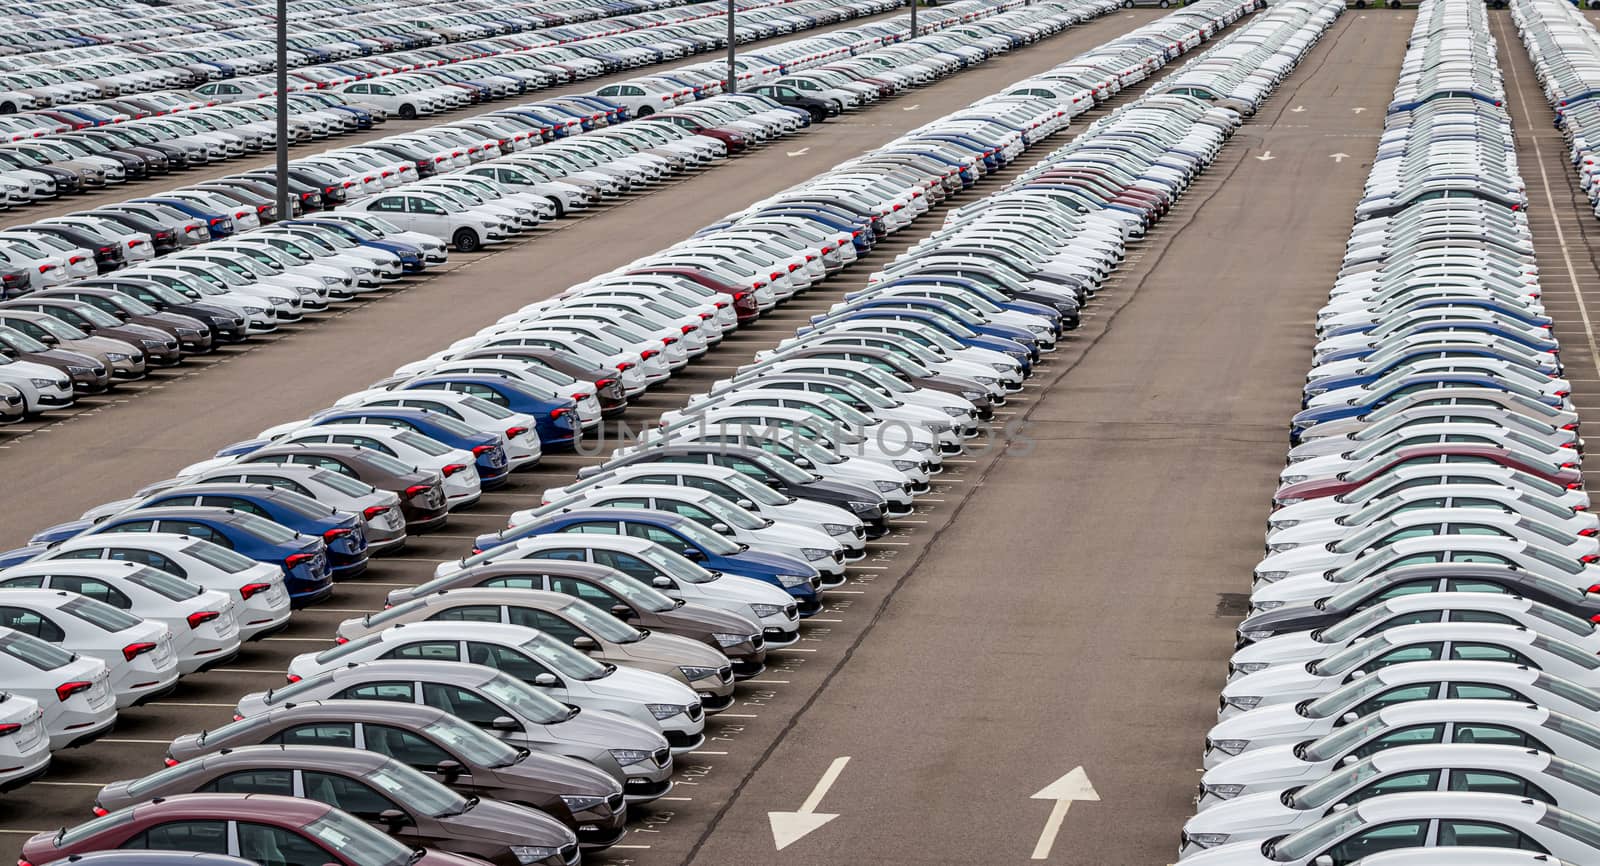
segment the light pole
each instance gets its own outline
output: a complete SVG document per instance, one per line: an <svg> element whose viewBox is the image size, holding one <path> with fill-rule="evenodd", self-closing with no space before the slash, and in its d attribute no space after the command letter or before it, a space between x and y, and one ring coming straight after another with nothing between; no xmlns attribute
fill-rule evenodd
<svg viewBox="0 0 1600 866"><path fill-rule="evenodd" d="M728 0L726 16L727 22L727 76L726 93L737 93L738 88L735 63L736 56L735 19L735 0Z"/></svg>
<svg viewBox="0 0 1600 866"><path fill-rule="evenodd" d="M289 219L292 215L290 208L290 191L288 185L288 104L287 87L288 83L287 68L287 0L277 0L276 53L276 164L275 178L277 197L277 214L279 219Z"/></svg>
<svg viewBox="0 0 1600 866"><path fill-rule="evenodd" d="M910 0L910 34L913 39L918 35L917 12L918 12L919 0Z"/></svg>

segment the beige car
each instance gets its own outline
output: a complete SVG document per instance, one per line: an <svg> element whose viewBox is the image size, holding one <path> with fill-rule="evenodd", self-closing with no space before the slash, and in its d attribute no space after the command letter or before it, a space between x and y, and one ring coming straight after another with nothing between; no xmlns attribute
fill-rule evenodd
<svg viewBox="0 0 1600 866"><path fill-rule="evenodd" d="M725 655L701 642L677 635L644 631L579 598L556 592L528 589L474 588L443 591L404 603L381 612L343 621L336 632L340 642L353 640L398 624L424 621L497 622L536 628L602 661L663 674L687 684L697 692L707 713L724 709L733 703L734 679L731 662Z"/></svg>

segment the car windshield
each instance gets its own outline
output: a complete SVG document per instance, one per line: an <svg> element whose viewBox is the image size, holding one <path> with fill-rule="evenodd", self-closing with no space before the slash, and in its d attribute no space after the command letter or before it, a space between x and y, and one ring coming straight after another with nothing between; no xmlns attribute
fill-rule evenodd
<svg viewBox="0 0 1600 866"><path fill-rule="evenodd" d="M391 797L423 813L437 818L460 814L470 807L466 798L410 767L395 761L389 761L383 766L365 776L365 780Z"/></svg>
<svg viewBox="0 0 1600 866"><path fill-rule="evenodd" d="M1314 663L1310 667L1311 672L1318 676L1335 676L1352 670L1376 656L1392 648L1396 645L1383 633L1371 638L1354 643L1337 653Z"/></svg>
<svg viewBox="0 0 1600 866"><path fill-rule="evenodd" d="M30 353L46 352L50 349L44 344L21 332L8 327L0 326L0 340L9 345L19 352Z"/></svg>
<svg viewBox="0 0 1600 866"><path fill-rule="evenodd" d="M567 720L572 714L569 708L515 678L502 674L483 684L480 689L492 699L516 712L518 716L536 724L557 724Z"/></svg>
<svg viewBox="0 0 1600 866"><path fill-rule="evenodd" d="M601 636L605 640L619 644L633 643L644 639L646 634L585 601L576 600L561 610L560 615L583 628Z"/></svg>
<svg viewBox="0 0 1600 866"><path fill-rule="evenodd" d="M275 544L284 544L292 542L298 537L298 533L274 521L246 512L236 512L234 518L242 528L256 536Z"/></svg>
<svg viewBox="0 0 1600 866"><path fill-rule="evenodd" d="M73 312L79 315L90 323L98 327L117 327L121 325L121 321L111 314L89 304L84 304L73 307Z"/></svg>
<svg viewBox="0 0 1600 866"><path fill-rule="evenodd" d="M1313 633L1313 638L1319 642L1329 644L1338 644L1346 642L1363 633L1391 615L1392 611L1385 605L1380 604L1369 608Z"/></svg>
<svg viewBox="0 0 1600 866"><path fill-rule="evenodd" d="M675 579L693 584L710 583L718 578L718 573L710 571L658 544L652 544L639 552L639 556Z"/></svg>
<svg viewBox="0 0 1600 866"><path fill-rule="evenodd" d="M1355 810L1346 810L1329 816L1306 828L1271 845L1270 859L1280 862L1306 861L1340 839L1364 826L1365 822Z"/></svg>
<svg viewBox="0 0 1600 866"><path fill-rule="evenodd" d="M1299 790L1290 795L1289 801L1293 808L1303 811L1317 809L1333 804L1337 799L1382 772L1374 765L1373 759L1369 757L1352 765L1338 768L1318 781Z"/></svg>
<svg viewBox="0 0 1600 866"><path fill-rule="evenodd" d="M465 759L471 766L504 767L517 763L526 754L478 728L454 716L447 715L421 729L422 733L448 748L456 755Z"/></svg>
<svg viewBox="0 0 1600 866"><path fill-rule="evenodd" d="M410 431L400 431L395 434L395 440L425 455L436 457L449 454L453 449L429 437Z"/></svg>
<svg viewBox="0 0 1600 866"><path fill-rule="evenodd" d="M140 568L125 577L129 582L175 601L185 600L196 597L204 591L201 587L187 582L169 573L152 568Z"/></svg>
<svg viewBox="0 0 1600 866"><path fill-rule="evenodd" d="M706 496L695 504L720 521L740 529L754 530L764 528L765 522L752 516L749 512L732 504L718 496Z"/></svg>
<svg viewBox="0 0 1600 866"><path fill-rule="evenodd" d="M135 627L141 624L143 620L103 602L83 596L76 596L60 605L59 610L80 619L108 632L116 632Z"/></svg>
<svg viewBox="0 0 1600 866"><path fill-rule="evenodd" d="M1350 683L1329 694L1315 700L1306 705L1303 713L1306 717L1315 719L1328 718L1338 715L1346 708L1353 706L1382 691L1388 685L1378 676L1374 675Z"/></svg>
<svg viewBox="0 0 1600 866"><path fill-rule="evenodd" d="M650 611L659 612L675 609L678 605L676 601L653 588L625 575L609 574L599 578L597 582L606 589L633 604Z"/></svg>
<svg viewBox="0 0 1600 866"><path fill-rule="evenodd" d="M0 654L12 657L40 670L53 670L70 663L76 658L74 654L30 635L19 632L11 632L0 637Z"/></svg>
<svg viewBox="0 0 1600 866"><path fill-rule="evenodd" d="M775 506L789 504L790 499L767 486L736 472L727 474L718 480L739 495L761 505L771 505Z"/></svg>
<svg viewBox="0 0 1600 866"><path fill-rule="evenodd" d="M742 551L739 546L691 520L684 520L673 525L672 529L685 538L688 542L697 546L707 553L722 556L732 556Z"/></svg>
<svg viewBox="0 0 1600 866"><path fill-rule="evenodd" d="M411 849L367 824L338 809L330 809L325 815L303 826L304 831L319 841L328 851L336 851L341 857L357 866L407 866L412 856Z"/></svg>
<svg viewBox="0 0 1600 866"><path fill-rule="evenodd" d="M613 669L587 655L543 633L539 633L521 645L522 649L549 666L564 676L584 681L598 680L608 675Z"/></svg>
<svg viewBox="0 0 1600 866"><path fill-rule="evenodd" d="M1377 712L1330 733L1316 740L1304 749L1302 757L1305 761L1319 762L1336 760L1370 737L1386 729L1388 725Z"/></svg>
<svg viewBox="0 0 1600 866"><path fill-rule="evenodd" d="M324 470L319 470L311 474L310 478L317 483L350 497L366 497L377 492L376 488L361 481L335 472Z"/></svg>

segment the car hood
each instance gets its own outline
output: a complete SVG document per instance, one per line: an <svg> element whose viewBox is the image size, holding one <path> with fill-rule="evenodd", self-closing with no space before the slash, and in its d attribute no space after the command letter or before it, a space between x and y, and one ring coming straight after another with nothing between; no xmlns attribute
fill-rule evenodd
<svg viewBox="0 0 1600 866"><path fill-rule="evenodd" d="M659 731L648 728L642 724L620 716L599 711L581 711L567 721L544 726L545 730L559 742L565 744L580 744L600 749L635 749L651 751L667 746L664 736Z"/></svg>
<svg viewBox="0 0 1600 866"><path fill-rule="evenodd" d="M553 818L528 808L494 800L480 800L475 806L460 814L437 819L446 836L438 841L484 842L495 843L507 846L522 845L559 848L577 842L573 833Z"/></svg>
<svg viewBox="0 0 1600 866"><path fill-rule="evenodd" d="M607 658L619 664L627 664L631 661L650 662L672 666L694 666L720 668L728 664L726 656L705 644L690 638L653 631L646 639L623 645L613 645L616 649L607 648Z"/></svg>
<svg viewBox="0 0 1600 866"><path fill-rule="evenodd" d="M1292 809L1283 803L1281 794L1271 792L1244 795L1212 806L1191 818L1184 826L1184 832L1192 837L1198 834L1244 834L1245 838L1253 838L1282 835L1295 829L1296 825L1304 824L1322 816L1325 810L1319 809L1309 812Z"/></svg>
<svg viewBox="0 0 1600 866"><path fill-rule="evenodd" d="M686 603L672 609L650 614L664 628L671 627L687 630L702 632L708 635L713 632L745 634L759 634L762 628L751 619L732 612L696 603Z"/></svg>
<svg viewBox="0 0 1600 866"><path fill-rule="evenodd" d="M1258 792L1295 785L1320 778L1334 769L1335 764L1332 760L1321 762L1309 762L1296 755L1296 749L1306 740L1290 744L1278 745L1250 751L1224 761L1205 772L1201 779L1201 785L1243 784L1247 786L1246 791Z"/></svg>

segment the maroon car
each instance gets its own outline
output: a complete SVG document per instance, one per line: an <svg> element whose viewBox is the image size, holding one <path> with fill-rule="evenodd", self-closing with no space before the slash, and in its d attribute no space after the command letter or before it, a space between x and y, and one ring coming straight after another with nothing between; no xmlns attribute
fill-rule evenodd
<svg viewBox="0 0 1600 866"><path fill-rule="evenodd" d="M1530 462L1505 449L1483 444L1430 444L1401 449L1377 456L1365 464L1330 478L1309 480L1284 486L1274 496L1274 509L1305 500L1344 494L1381 475L1409 465L1500 465L1523 472L1570 489L1582 487L1582 473L1576 466L1566 465L1556 470L1541 462Z"/></svg>
<svg viewBox="0 0 1600 866"><path fill-rule="evenodd" d="M727 283L693 268L682 266L651 266L628 270L627 275L660 274L682 277L730 297L735 307L737 323L746 324L758 318L760 314L754 292L759 285L746 289Z"/></svg>
<svg viewBox="0 0 1600 866"><path fill-rule="evenodd" d="M267 866L483 866L483 860L425 849L416 852L356 817L324 803L308 799L258 794L192 794L172 797L119 810L71 828L36 834L25 842L17 866L34 866L89 852L121 848L182 851L233 855Z"/></svg>
<svg viewBox="0 0 1600 866"><path fill-rule="evenodd" d="M357 479L376 488L399 494L407 531L411 533L437 530L447 522L449 513L442 477L438 472L417 468L379 451L358 445L325 443L279 443L261 448L241 457L238 462L241 466L256 463L287 464L315 466Z"/></svg>

